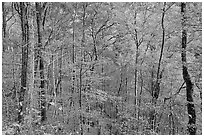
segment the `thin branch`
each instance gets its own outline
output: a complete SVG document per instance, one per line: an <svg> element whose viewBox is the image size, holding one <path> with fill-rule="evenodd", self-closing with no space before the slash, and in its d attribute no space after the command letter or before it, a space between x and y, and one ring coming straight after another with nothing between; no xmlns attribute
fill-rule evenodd
<svg viewBox="0 0 204 137"><path fill-rule="evenodd" d="M162 23L161 21L163 35L162 38L161 51L159 61L157 75L157 79L159 79L159 75L161 62L163 53L165 38L165 34L164 21L165 11L165 7L166 3L164 3L164 6L162 16Z"/></svg>
<svg viewBox="0 0 204 137"><path fill-rule="evenodd" d="M186 88L184 87L183 87L185 83L184 81L176 93L169 97L165 97L164 99L164 103L168 100L174 97L175 97L180 93L181 89Z"/></svg>

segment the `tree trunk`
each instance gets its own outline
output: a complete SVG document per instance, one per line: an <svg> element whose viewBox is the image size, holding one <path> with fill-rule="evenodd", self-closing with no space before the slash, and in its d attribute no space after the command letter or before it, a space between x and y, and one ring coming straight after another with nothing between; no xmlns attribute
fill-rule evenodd
<svg viewBox="0 0 204 137"><path fill-rule="evenodd" d="M6 19L5 6L5 2L2 2L2 18L3 16L2 29L3 33L2 34L4 38L6 34Z"/></svg>
<svg viewBox="0 0 204 137"><path fill-rule="evenodd" d="M196 133L196 126L195 128L196 120L196 116L195 107L193 103L193 96L192 98L193 92L193 83L191 81L190 74L189 76L188 70L186 58L186 53L187 41L187 37L186 20L186 3L181 3L181 7L182 21L182 51L181 56L182 60L182 64L183 78L186 84L186 88L187 104L188 117L189 117L188 125L188 129L187 129L190 135L195 135Z"/></svg>
<svg viewBox="0 0 204 137"><path fill-rule="evenodd" d="M135 35L134 39L136 47L136 51L135 64L135 85L134 86L135 98L134 102L135 106L135 119L136 117L136 112L137 110L136 111L137 99L137 75L138 71L137 67L138 63L138 58L139 56L138 55L139 51L138 53L139 47L138 38L137 34L138 36L137 31L137 29L133 30L135 31ZM136 28L136 20L137 14L135 10L134 20L134 24Z"/></svg>
<svg viewBox="0 0 204 137"><path fill-rule="evenodd" d="M156 103L159 96L160 90L160 85L162 76L162 72L160 72L161 64L163 53L165 38L165 31L164 24L165 8L166 4L164 1L164 5L162 11L162 18L161 22L162 32L162 37L161 50L159 60L157 71L156 78L156 80L153 85L152 96L152 102L155 107L156 105ZM153 111L152 109L150 113L151 129L154 130L155 130L156 120L156 116L155 109L153 109Z"/></svg>
<svg viewBox="0 0 204 137"><path fill-rule="evenodd" d="M72 37L73 42L72 49L72 62L74 65L75 61L75 57L76 59L75 54L75 20L76 14L74 11L73 19L72 28L73 26L73 30L72 34L73 32ZM75 75L76 77L75 72L75 68L72 68L72 84L71 91L73 96L75 89ZM72 98L70 103L70 107L74 106L74 102L75 102L73 98Z"/></svg>
<svg viewBox="0 0 204 137"><path fill-rule="evenodd" d="M140 90L138 98L137 102L138 100L138 105L137 103L138 107L137 118L138 123L140 119L139 120L140 116L140 111L141 107L140 109L141 102L141 98L143 90L143 77L141 69L140 72L140 80L141 78ZM138 125L137 132L139 131L139 127Z"/></svg>
<svg viewBox="0 0 204 137"><path fill-rule="evenodd" d="M2 31L3 41L4 39L5 37L6 39L6 25L7 25L6 21L6 17L5 6L5 2L2 2L2 18L3 16L2 21ZM3 48L3 52L6 51L6 44L2 44Z"/></svg>
<svg viewBox="0 0 204 137"><path fill-rule="evenodd" d="M80 50L81 54L80 57L81 55L80 67L79 82L80 82L79 85L79 110L83 111L82 110L82 102L83 104L82 99L82 83L83 85L82 80L82 71L83 67L82 69L83 57L83 48L85 45L85 21L86 9L86 5L84 2L83 6L83 10L82 23L82 37ZM82 122L83 120L82 116L83 118L81 111L80 113L80 117L79 115L80 123L80 134L83 135L83 126Z"/></svg>
<svg viewBox="0 0 204 137"><path fill-rule="evenodd" d="M30 52L30 57L28 59L29 65L29 69L30 73L28 73L29 86L29 90L28 93L30 101L29 112L29 117L32 117L32 118L37 117L37 115L34 111L36 106L37 96L35 91L34 93L35 88L34 90L34 69L35 71L34 67L35 57L34 51L36 50L34 50L35 46L35 29L36 28L32 27L30 29L31 34L30 32L30 44L31 42L30 48L31 54ZM34 119L29 118L28 123L29 131L31 135L34 134L34 128L32 123L36 120ZM35 23L35 16L32 16L32 24L33 27Z"/></svg>
<svg viewBox="0 0 204 137"><path fill-rule="evenodd" d="M37 47L37 65L39 64L40 81L40 87L39 85L40 92L39 90L40 102L41 119L41 123L42 122L46 120L46 106L45 89L44 72L44 65L42 56L42 52L41 51L43 47L42 46L42 33L41 35L42 27L42 20L41 18L42 8L40 3L36 2L35 4L36 8L36 14L37 30L37 38L38 36L37 44L38 42Z"/></svg>
<svg viewBox="0 0 204 137"><path fill-rule="evenodd" d="M20 17L21 21L22 37L22 62L21 79L21 89L19 95L19 104L18 117L18 121L20 124L23 120L23 116L25 108L25 104L24 99L25 93L27 89L27 73L28 57L28 53L29 37L29 33L28 16L28 7L26 3L22 2L20 2Z"/></svg>
<svg viewBox="0 0 204 137"><path fill-rule="evenodd" d="M6 39L6 15L5 6L5 2L2 2L2 18L3 16L2 21L2 34L3 38L2 36L3 40L2 38L3 41L5 37ZM3 43L2 45L3 47L3 52L6 51L7 45Z"/></svg>
<svg viewBox="0 0 204 137"><path fill-rule="evenodd" d="M5 6L5 2L2 2L2 18L3 16L2 21L2 33L4 39L6 35L6 17ZM4 48L3 47L3 49L4 49Z"/></svg>

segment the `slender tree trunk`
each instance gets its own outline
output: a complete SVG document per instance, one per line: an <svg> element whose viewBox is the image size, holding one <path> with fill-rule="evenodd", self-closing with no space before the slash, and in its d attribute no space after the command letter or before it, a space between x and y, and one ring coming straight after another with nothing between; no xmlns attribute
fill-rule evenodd
<svg viewBox="0 0 204 137"><path fill-rule="evenodd" d="M35 57L35 52L34 54L35 50L34 51L35 47L35 16L32 16L32 27L30 29L31 32L30 37L31 41L30 39L31 44L30 49L31 53L30 54L31 56L29 58L29 63L30 61L29 65L30 73L28 74L29 84L29 97L30 101L28 102L30 102L29 115L31 117L28 122L29 130L29 132L31 135L34 134L34 130L32 122L35 120L31 118L38 116L34 112L33 110L37 109L35 107L36 102L35 102L37 99L36 93L34 87L34 75L35 67L34 69Z"/></svg>
<svg viewBox="0 0 204 137"><path fill-rule="evenodd" d="M3 19L2 26L3 33L2 34L5 39L6 33L6 19L5 6L5 2L2 2L2 15Z"/></svg>
<svg viewBox="0 0 204 137"><path fill-rule="evenodd" d="M143 77L141 69L140 71L140 75L141 79L140 77L141 81L140 90L138 98L138 109L137 120L139 123L140 112L141 98L141 97L143 90ZM139 126L137 129L137 133L139 130Z"/></svg>
<svg viewBox="0 0 204 137"><path fill-rule="evenodd" d="M82 23L82 38L80 50L81 50L81 54L80 69L80 74L79 83L80 81L79 86L79 109L82 110L82 83L83 85L82 80L82 71L83 67L82 69L83 57L83 49L85 45L85 23L86 7L87 6L84 2L83 6L83 10ZM80 134L83 135L83 128L82 124L83 120L82 117L83 119L82 113L80 113L80 126L81 124L80 130Z"/></svg>
<svg viewBox="0 0 204 137"><path fill-rule="evenodd" d="M71 56L71 60L73 66L75 63L76 58L75 53L75 25L76 11L77 3L73 3L72 7L73 6L74 13L72 15L72 45ZM72 74L71 72L72 77L71 82L72 83L71 90L71 98L69 103L70 107L70 111L75 110L75 103L76 101L74 99L75 89L75 85L76 81L75 83L76 79L75 68L76 67L71 68ZM74 124L77 123L74 121L76 120L74 115L73 120ZM76 130L75 125L74 125L74 129L71 131L76 132Z"/></svg>
<svg viewBox="0 0 204 137"><path fill-rule="evenodd" d="M17 92L16 85L16 64L15 66L16 60L16 54L17 48L14 48L13 53L12 57L13 55L12 59L13 58L12 62L13 66L12 71L13 75L13 79L14 83L13 82L14 86L13 89L13 93L12 100L13 98L16 102L17 101L16 98L17 97L16 90Z"/></svg>
<svg viewBox="0 0 204 137"><path fill-rule="evenodd" d="M162 13L162 18L161 22L162 32L162 39L161 48L159 60L157 71L156 77L156 81L153 85L152 100L153 105L156 105L157 100L159 96L160 90L160 85L162 76L162 72L160 71L162 58L163 54L165 39L165 30L164 25L165 9L166 3L165 1L163 6ZM154 130L155 130L156 120L156 116L155 109L153 109L150 113L151 129Z"/></svg>
<svg viewBox="0 0 204 137"><path fill-rule="evenodd" d="M5 6L5 2L2 2L2 18L3 16L2 21L2 34L3 38L2 36L3 40L2 38L3 41L5 37L6 39L6 25L7 27L6 18ZM2 45L3 47L3 52L6 51L6 46L7 48L6 44L3 43Z"/></svg>
<svg viewBox="0 0 204 137"><path fill-rule="evenodd" d="M75 61L75 19L76 13L74 13L73 17L73 21L72 26L73 30L72 34L73 32L72 36L73 34L72 39L73 42L72 47L72 62L74 65ZM72 95L74 94L75 88L75 68L72 68L72 85L71 89ZM70 107L74 106L74 103L73 96L72 97L70 105L72 105Z"/></svg>
<svg viewBox="0 0 204 137"><path fill-rule="evenodd" d="M53 102L55 99L55 94L54 90L55 88L54 75L54 55L53 54L55 53L51 52L50 63L49 61L48 70L47 78L49 79L48 86L47 84L48 88L47 86L48 91L47 95L48 93L51 97L51 100L50 98L49 102ZM50 107L50 103L48 103L47 106L47 111Z"/></svg>
<svg viewBox="0 0 204 137"><path fill-rule="evenodd" d="M96 41L96 35L98 34L94 34L94 27L95 23L93 19L92 23L93 27L92 25L92 32L93 46L94 44L93 51L93 56L95 56L94 61L98 60L97 52ZM94 65L93 68L94 70Z"/></svg>
<svg viewBox="0 0 204 137"><path fill-rule="evenodd" d="M42 10L41 3L36 2L35 4L36 8L36 14L37 30L37 36L38 38L37 43L38 41L37 50L37 59L38 63L36 64L39 64L40 82L40 89L39 93L40 97L40 104L41 118L41 122L45 121L46 119L46 103L45 92L45 88L44 71L44 66L42 54L41 50L43 49L42 42L42 33L41 35L42 27L42 20L41 16Z"/></svg>
<svg viewBox="0 0 204 137"><path fill-rule="evenodd" d="M137 84L138 74L137 76L138 71L137 67L138 63L138 58L139 56L138 55L139 51L138 53L139 49L138 36L137 28L136 30L137 20L137 13L135 10L134 19L134 23L135 27L134 32L134 39L136 48L135 63L135 70L134 79L135 77L134 82L135 80L134 86L134 90L135 98L134 102L135 106L135 117L136 119L136 114L137 108L136 110L137 100Z"/></svg>
<svg viewBox="0 0 204 137"><path fill-rule="evenodd" d="M53 56L54 52L53 52L51 59L52 61L52 83L53 91L52 89L53 100L51 100L55 103L53 104L56 104L56 100L57 96L56 91L56 78L55 69L55 65L54 54ZM56 113L56 109L54 109L52 115L53 118L55 118Z"/></svg>
<svg viewBox="0 0 204 137"><path fill-rule="evenodd" d="M94 28L95 22L93 18L92 21L91 32L91 36L93 40L93 47L94 45L93 50L93 54L91 62L92 61L97 61L98 59L97 51L96 42L96 35L98 35L93 33L95 33ZM94 72L94 64L91 68L91 71Z"/></svg>
<svg viewBox="0 0 204 137"><path fill-rule="evenodd" d="M63 58L63 54L62 56L63 52L63 45L61 45L60 54L59 67L60 71L59 69L59 78L58 82L59 88L59 95L61 100L61 104L62 110L61 108L62 115L62 117L64 112L63 111L63 99L61 98L62 96L62 72Z"/></svg>
<svg viewBox="0 0 204 137"><path fill-rule="evenodd" d="M6 17L5 6L5 2L2 2L2 18L3 16L2 21L2 34L3 38L2 36L3 40L2 38L3 41L5 37L6 39L6 25L7 25L6 21ZM6 44L3 43L2 45L3 47L3 52L6 51Z"/></svg>
<svg viewBox="0 0 204 137"><path fill-rule="evenodd" d="M29 36L29 32L28 15L28 5L26 3L22 2L20 2L20 17L21 21L22 37L22 62L21 79L21 89L19 95L19 104L18 117L18 121L20 124L23 120L23 117L25 109L25 104L24 99L25 93L27 89L27 72L28 58L28 54Z"/></svg>
<svg viewBox="0 0 204 137"><path fill-rule="evenodd" d="M128 98L128 78L126 73L125 80L125 101L127 104ZM127 74L127 69L126 72Z"/></svg>
<svg viewBox="0 0 204 137"><path fill-rule="evenodd" d="M181 7L182 21L182 51L181 56L182 60L182 64L183 78L186 84L186 88L187 104L188 118L189 116L188 127L188 131L190 135L195 135L196 133L196 116L195 107L193 103L193 83L191 81L190 74L189 76L188 70L186 56L187 38L186 18L186 3L181 3Z"/></svg>
<svg viewBox="0 0 204 137"><path fill-rule="evenodd" d="M170 113L169 117L170 125L170 135L175 135L175 128L174 115L172 112L173 111L172 108L173 100L170 100Z"/></svg>
<svg viewBox="0 0 204 137"><path fill-rule="evenodd" d="M121 68L120 72L121 70L120 75L120 80L119 87L118 91L117 96L120 96L122 92L123 80L122 67Z"/></svg>

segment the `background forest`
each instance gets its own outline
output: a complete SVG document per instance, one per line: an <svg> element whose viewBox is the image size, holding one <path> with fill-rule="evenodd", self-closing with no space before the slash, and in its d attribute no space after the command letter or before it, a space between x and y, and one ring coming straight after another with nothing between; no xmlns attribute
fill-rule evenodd
<svg viewBox="0 0 204 137"><path fill-rule="evenodd" d="M176 3L170 2L156 3L147 3L139 2L135 3L89 2L68 3L58 2L2 2L2 118L2 134L64 135L90 135L151 135L160 134L164 135L187 134L202 134L202 3Z"/></svg>

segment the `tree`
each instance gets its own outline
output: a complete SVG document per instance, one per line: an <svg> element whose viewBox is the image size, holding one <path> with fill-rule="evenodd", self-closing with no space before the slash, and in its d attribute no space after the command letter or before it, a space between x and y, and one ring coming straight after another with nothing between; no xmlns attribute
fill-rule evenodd
<svg viewBox="0 0 204 137"><path fill-rule="evenodd" d="M153 84L152 95L152 101L153 105L156 105L156 103L160 93L160 85L162 77L162 73L164 72L160 71L162 58L163 54L164 47L165 41L165 33L164 20L166 8L166 2L164 2L164 5L162 11L161 25L162 29L162 38L161 49L158 65L156 76L156 80ZM150 112L151 116L150 114L151 128L153 130L155 130L156 121L156 117L155 110L151 111L153 112Z"/></svg>
<svg viewBox="0 0 204 137"><path fill-rule="evenodd" d="M43 47L42 42L42 33L41 35L42 29L42 12L44 4L43 6L42 7L41 3L36 2L35 4L36 10L36 15L37 31L37 45L35 49L36 49L36 73L37 71L40 75L39 79L40 83L39 90L40 104L41 118L41 122L45 121L46 119L46 103L45 92L45 88L44 71L44 66L42 54ZM43 3L45 4L47 3Z"/></svg>
<svg viewBox="0 0 204 137"><path fill-rule="evenodd" d="M3 17L2 26L3 38L7 37L6 36L6 19L5 6L5 2L2 2L2 12L3 16L2 14ZM3 47L3 52L5 50Z"/></svg>
<svg viewBox="0 0 204 137"><path fill-rule="evenodd" d="M19 103L18 118L18 122L21 123L23 122L23 116L25 112L25 107L24 97L27 90L27 73L28 59L28 55L29 37L29 32L28 15L28 3L20 2L19 5L19 10L21 22L22 36L22 59L21 78L21 89L19 95Z"/></svg>
<svg viewBox="0 0 204 137"><path fill-rule="evenodd" d="M89 2L75 3L55 2L37 2L27 3L9 2L3 3L2 16L3 22L2 27L3 37L3 44L6 50L2 55L2 117L2 126L5 134L48 134L65 135L69 134L94 135L100 134L105 135L116 134L124 135L171 134L202 134L202 96L202 79L201 75L202 69L202 10L201 3L177 3L173 2L155 3L143 2L135 3ZM13 132L16 127L21 130L17 133Z"/></svg>
<svg viewBox="0 0 204 137"><path fill-rule="evenodd" d="M188 131L190 135L195 135L196 133L196 116L195 107L193 101L193 84L190 77L188 70L186 55L187 40L187 36L186 19L186 3L181 3L181 7L182 21L182 50L181 54L182 62L182 68L183 78L186 84L186 93L187 103L188 119L189 117L188 126Z"/></svg>

